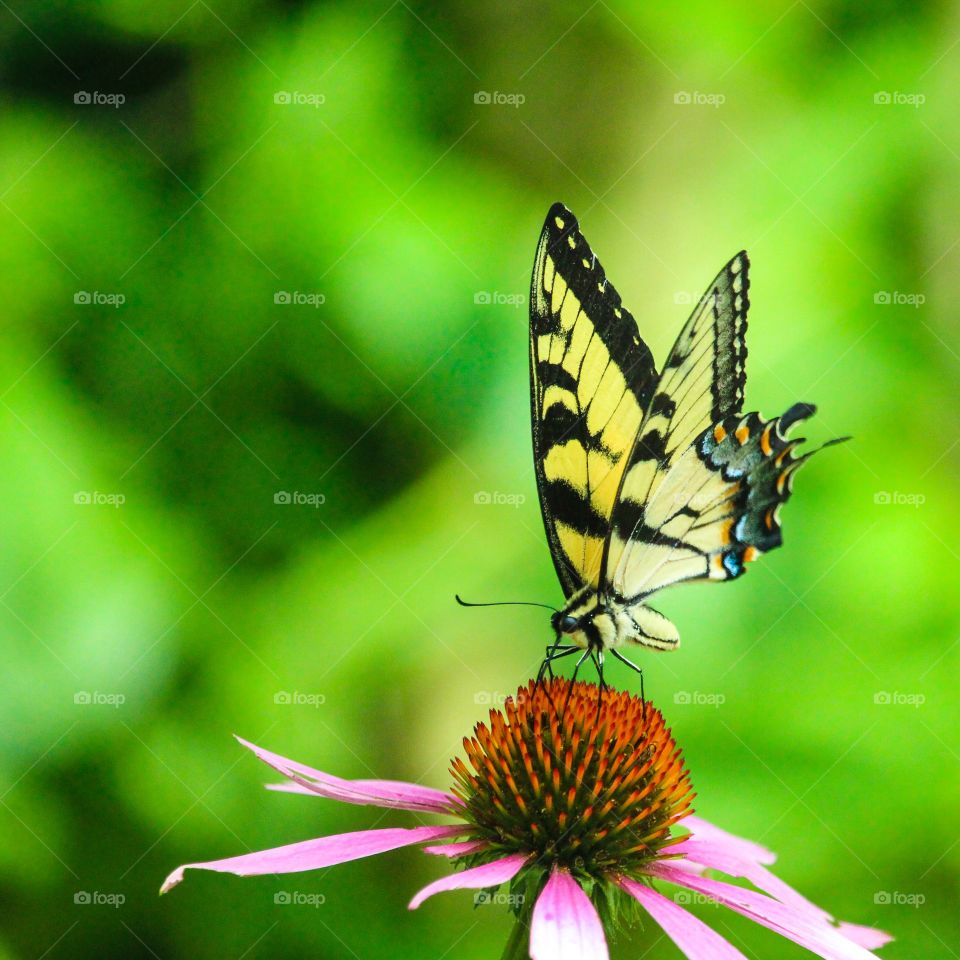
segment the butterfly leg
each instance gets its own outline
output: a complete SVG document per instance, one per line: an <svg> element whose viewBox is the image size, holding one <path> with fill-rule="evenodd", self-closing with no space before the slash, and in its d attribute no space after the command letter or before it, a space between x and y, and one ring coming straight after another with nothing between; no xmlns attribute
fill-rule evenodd
<svg viewBox="0 0 960 960"><path fill-rule="evenodd" d="M567 656L580 649L580 648L574 645L566 645L562 646L558 643L554 643L546 648L546 654L538 673L537 684L541 683L545 673L553 680L552 662Z"/></svg>
<svg viewBox="0 0 960 960"><path fill-rule="evenodd" d="M644 681L643 670L627 658L621 654L615 649L610 649L613 656L625 664L640 675L641 693L641 700L645 707Z"/></svg>
<svg viewBox="0 0 960 960"><path fill-rule="evenodd" d="M579 670L582 665L587 659L591 657L592 653L591 649L588 647L584 652L577 662L574 669L564 706L564 713L574 686Z"/></svg>
<svg viewBox="0 0 960 960"><path fill-rule="evenodd" d="M596 649L591 656L592 661L597 671L599 679L599 683L597 703L597 714L596 721L599 721L600 711L602 703L603 694L607 687L604 677L604 654L603 649Z"/></svg>
<svg viewBox="0 0 960 960"><path fill-rule="evenodd" d="M538 687L543 681L543 677L546 672L549 676L553 680L552 662L572 654L580 649L576 645L561 646L558 641L546 648L546 655L538 673L536 684ZM553 702L549 687L545 688L549 702L556 710L556 706Z"/></svg>

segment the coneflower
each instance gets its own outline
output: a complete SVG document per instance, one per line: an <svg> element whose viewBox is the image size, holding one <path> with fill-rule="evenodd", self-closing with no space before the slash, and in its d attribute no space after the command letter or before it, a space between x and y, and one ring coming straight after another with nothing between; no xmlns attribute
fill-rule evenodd
<svg viewBox="0 0 960 960"><path fill-rule="evenodd" d="M251 854L178 867L163 884L162 893L181 882L185 868L197 868L245 876L314 870L410 845L425 844L425 852L446 856L459 870L428 885L410 901L411 910L436 893L458 889L486 890L510 883L508 900L516 914L516 925L504 957L543 960L606 960L607 933L642 907L688 957L697 960L735 960L744 954L661 890L666 885L677 886L733 909L828 960L862 960L891 939L885 932L836 921L766 869L776 857L757 844L732 835L691 814L691 782L679 750L660 712L647 700L607 689L598 703L598 687L556 677L543 685L531 682L464 740L466 759L453 759L451 792L396 781L340 779L240 741L290 781L271 788L344 801L453 817L452 825L367 830L309 840ZM705 876L709 869L749 883L748 887Z"/></svg>

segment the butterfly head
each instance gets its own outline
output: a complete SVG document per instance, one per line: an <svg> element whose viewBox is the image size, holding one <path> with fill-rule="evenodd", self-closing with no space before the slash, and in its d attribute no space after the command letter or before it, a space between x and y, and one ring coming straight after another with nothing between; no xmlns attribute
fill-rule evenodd
<svg viewBox="0 0 960 960"><path fill-rule="evenodd" d="M605 609L593 587L587 587L578 593L572 596L563 609L556 612L551 618L551 624L560 642L584 649L600 649L611 644L610 623Z"/></svg>
<svg viewBox="0 0 960 960"><path fill-rule="evenodd" d="M574 615L560 611L556 611L551 618L551 622L555 632L559 635L573 635L580 627L580 619Z"/></svg>

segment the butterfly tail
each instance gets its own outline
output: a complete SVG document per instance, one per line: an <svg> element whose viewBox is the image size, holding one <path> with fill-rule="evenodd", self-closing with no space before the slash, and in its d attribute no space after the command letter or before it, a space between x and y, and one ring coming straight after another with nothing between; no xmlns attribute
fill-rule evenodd
<svg viewBox="0 0 960 960"><path fill-rule="evenodd" d="M713 579L733 579L743 574L746 563L782 544L780 510L792 493L793 478L799 468L818 450L850 438L837 438L814 450L799 455L795 450L805 439L788 437L791 428L815 414L816 407L808 403L796 403L779 417L766 421L757 413L725 418L703 434L699 446L701 456L733 485L732 506L723 549L710 558L709 576Z"/></svg>

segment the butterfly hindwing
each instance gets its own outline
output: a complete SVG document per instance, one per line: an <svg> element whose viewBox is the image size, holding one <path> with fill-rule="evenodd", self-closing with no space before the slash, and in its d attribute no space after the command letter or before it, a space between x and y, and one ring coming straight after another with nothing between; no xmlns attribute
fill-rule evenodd
<svg viewBox="0 0 960 960"><path fill-rule="evenodd" d="M745 563L782 544L779 509L791 496L793 474L814 451L798 457L793 451L802 440L788 440L790 427L814 414L815 406L799 403L774 420L764 421L757 413L728 417L701 433L669 470L646 508L656 533L647 541L634 540L625 548L613 581L621 596L633 602L668 585L690 579L732 580L745 572Z"/></svg>
<svg viewBox="0 0 960 960"><path fill-rule="evenodd" d="M651 399L657 376L651 353L639 335L637 326L579 229L576 218L561 204L555 204L547 215L537 249L530 299L531 399L535 461L541 508L554 563L567 597L586 584L599 585L601 563L623 472Z"/></svg>

